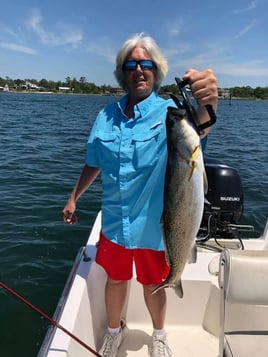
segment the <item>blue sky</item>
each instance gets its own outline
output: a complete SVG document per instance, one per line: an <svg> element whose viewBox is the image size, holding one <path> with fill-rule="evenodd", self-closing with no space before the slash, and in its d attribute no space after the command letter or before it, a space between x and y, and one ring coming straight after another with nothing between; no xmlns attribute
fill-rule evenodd
<svg viewBox="0 0 268 357"><path fill-rule="evenodd" d="M181 1L177 0L137 0L133 1L123 0L5 0L0 3L0 76L20 79L31 78L39 80L43 78L64 81L67 76L78 79L83 76L90 82L100 85L105 84L116 85L113 73L116 53L126 39L137 32L145 32L154 38L165 55L169 64L169 71L164 84L174 83L174 76L182 76L187 68L203 69L212 68L216 73L219 87L228 87L249 85L254 88L268 86L268 60L267 27L268 0L208 0L204 1L196 0Z"/></svg>

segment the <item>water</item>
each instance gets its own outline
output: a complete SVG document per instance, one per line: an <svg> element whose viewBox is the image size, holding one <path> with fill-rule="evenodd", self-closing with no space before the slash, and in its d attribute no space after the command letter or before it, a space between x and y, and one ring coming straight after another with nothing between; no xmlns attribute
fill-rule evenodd
<svg viewBox="0 0 268 357"><path fill-rule="evenodd" d="M228 100L219 102L218 113L218 120L216 126L209 136L208 144L206 152L211 156L220 160L224 163L234 167L239 171L242 181L244 192L244 212L241 223L248 224L253 224L255 227L255 237L261 235L268 216L268 137L267 133L268 129L268 101L233 100L231 107Z"/></svg>
<svg viewBox="0 0 268 357"><path fill-rule="evenodd" d="M73 187L84 164L85 146L89 131L98 111L107 103L116 100L110 97L36 94L0 93L0 118L1 126L0 137L1 167L0 184L1 203L0 208L1 225L0 238L0 280L23 296L48 314L52 316L79 247L85 244L96 214L100 207L100 181L96 181L80 200L78 206L79 223L74 226L64 225L61 220L61 211L69 194ZM228 101L219 101L217 125L210 134L207 149L208 154L239 170L244 188L245 210L241 223L254 224L256 230L254 236L260 236L268 214L268 163L267 130L268 102L235 100L230 107ZM36 357L48 325L39 315L0 289L0 355L4 357Z"/></svg>

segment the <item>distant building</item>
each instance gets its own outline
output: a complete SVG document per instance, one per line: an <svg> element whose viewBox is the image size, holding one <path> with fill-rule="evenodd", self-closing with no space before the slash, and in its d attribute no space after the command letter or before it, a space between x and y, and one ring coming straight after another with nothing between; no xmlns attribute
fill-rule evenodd
<svg viewBox="0 0 268 357"><path fill-rule="evenodd" d="M229 98L230 96L230 89L226 88L218 88L218 94L220 98Z"/></svg>
<svg viewBox="0 0 268 357"><path fill-rule="evenodd" d="M30 90L39 91L40 89L40 87L35 84L28 81L25 81L25 84L21 85L21 88L25 90Z"/></svg>
<svg viewBox="0 0 268 357"><path fill-rule="evenodd" d="M71 91L71 88L66 86L67 87L60 86L62 87L58 87L58 90L61 92L66 92L64 93Z"/></svg>
<svg viewBox="0 0 268 357"><path fill-rule="evenodd" d="M112 87L107 94L109 95L116 96L121 96L125 95L125 91L120 87Z"/></svg>
<svg viewBox="0 0 268 357"><path fill-rule="evenodd" d="M0 91L9 92L9 88L8 84L4 84L6 85L4 87L0 86Z"/></svg>

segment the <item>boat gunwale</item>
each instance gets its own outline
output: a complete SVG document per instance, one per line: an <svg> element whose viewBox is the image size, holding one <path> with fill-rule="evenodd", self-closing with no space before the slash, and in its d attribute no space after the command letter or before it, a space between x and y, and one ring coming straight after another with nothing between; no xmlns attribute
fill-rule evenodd
<svg viewBox="0 0 268 357"><path fill-rule="evenodd" d="M66 281L64 288L56 307L55 311L53 315L53 320L59 323L64 312L65 307L76 276L78 270L81 262L83 259L86 249L85 245L79 248L79 249L75 259L74 263ZM57 330L57 325L50 325L47 331L44 339L38 354L37 357L47 356L50 347L54 337Z"/></svg>

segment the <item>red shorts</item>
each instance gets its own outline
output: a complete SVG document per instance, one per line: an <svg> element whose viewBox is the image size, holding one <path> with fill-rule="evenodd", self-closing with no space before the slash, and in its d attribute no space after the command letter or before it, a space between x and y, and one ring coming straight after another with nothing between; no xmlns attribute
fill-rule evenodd
<svg viewBox="0 0 268 357"><path fill-rule="evenodd" d="M165 279L169 271L169 267L166 262L165 257L165 251L157 251L149 249L127 249L106 239L104 235L100 232L100 239L97 246L96 262L104 268L109 278L113 280L131 280L133 273L133 261L135 264L137 279L142 285L158 285Z"/></svg>

